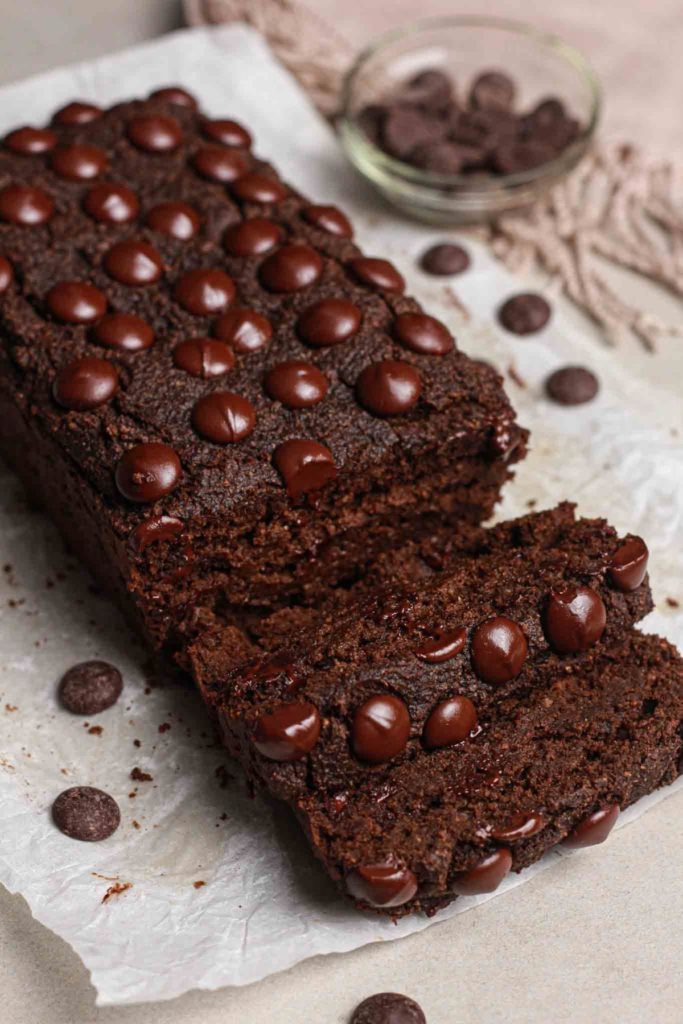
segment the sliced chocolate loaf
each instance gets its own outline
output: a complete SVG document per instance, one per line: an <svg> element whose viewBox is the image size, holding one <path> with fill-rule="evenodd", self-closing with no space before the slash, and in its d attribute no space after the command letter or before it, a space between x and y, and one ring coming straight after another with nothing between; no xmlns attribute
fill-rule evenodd
<svg viewBox="0 0 683 1024"><path fill-rule="evenodd" d="M187 92L175 89L103 110L91 104L71 104L56 113L49 127L16 129L0 146L0 449L90 568L121 602L155 649L177 652L217 605L276 609L292 601L315 600L332 585L358 574L378 553L444 525L478 524L490 514L513 463L524 456L526 440L495 372L460 353L447 327L423 312L390 262L361 255L344 213L304 198L253 152L248 130L228 119L207 118Z"/></svg>
<svg viewBox="0 0 683 1024"><path fill-rule="evenodd" d="M346 605L323 609L275 639L261 623L261 639L273 652L236 672L234 650L224 631L211 631L192 645L189 652L195 678L209 708L215 713L226 747L241 761L250 779L291 804L319 846L319 814L346 806L351 794L371 789L380 794L399 770L428 778L443 755L474 759L504 707L542 700L560 678L593 676L595 662L624 640L633 626L652 606L646 577L647 549L638 537L621 538L602 520L574 520L571 505L504 524L483 534L476 556L441 550L411 554L410 579L398 569L390 585L380 569L381 586ZM345 876L353 868L350 861L339 873ZM412 814L411 800L405 800L405 814ZM427 566L416 582L415 568ZM391 900L392 913L401 901Z"/></svg>

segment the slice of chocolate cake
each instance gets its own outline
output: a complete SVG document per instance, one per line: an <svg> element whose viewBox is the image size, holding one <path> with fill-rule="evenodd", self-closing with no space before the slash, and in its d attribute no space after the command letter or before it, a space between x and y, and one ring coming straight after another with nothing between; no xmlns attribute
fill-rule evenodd
<svg viewBox="0 0 683 1024"><path fill-rule="evenodd" d="M566 506L504 524L482 535L476 555L445 551L412 553L408 574L398 564L392 584L380 568L378 588L298 622L292 632L268 635L268 624L260 623L260 642L273 651L238 671L229 631L212 630L189 648L194 675L207 704L216 716L226 747L240 760L250 779L291 804L330 871L359 901L389 910L437 907L452 898L451 879L493 850L488 833L474 846L472 836L483 827L468 804L470 790L493 782L499 755L523 742L514 732L525 708L537 708L542 726L545 701L551 709L556 691L565 685L577 693L577 715L591 718L590 736L611 735L611 721L592 722L602 699L609 705L617 651L626 644L638 653L637 672L628 678L632 696L639 677L645 689L647 652L678 669L670 650L653 640L640 647L630 630L652 607L646 576L647 548L638 537L621 538L602 520L574 520L572 506ZM423 820L422 849L438 845L443 872L427 871L409 848L397 847L388 819L363 835L355 826L371 805L383 805L394 793L393 820L398 831L411 818ZM463 793L449 838L441 838L440 798L418 799L418 779L432 796L438 783ZM380 887L375 895L361 884L364 868L385 864L415 885ZM491 825L524 812L510 796ZM581 705L605 674L605 691L595 705ZM598 744L584 759L610 759ZM546 821L551 802L530 808ZM414 570L419 563L428 567L416 581ZM680 720L666 717L675 734ZM430 832L431 812L438 830Z"/></svg>

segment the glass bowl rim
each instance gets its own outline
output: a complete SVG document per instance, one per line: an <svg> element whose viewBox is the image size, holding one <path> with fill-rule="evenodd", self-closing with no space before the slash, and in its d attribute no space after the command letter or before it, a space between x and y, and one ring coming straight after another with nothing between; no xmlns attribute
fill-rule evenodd
<svg viewBox="0 0 683 1024"><path fill-rule="evenodd" d="M447 15L418 19L380 34L360 51L345 74L342 82L340 112L338 124L344 144L359 148L368 160L391 177L431 189L457 188L462 193L485 195L495 189L506 189L527 185L562 173L576 162L570 157L580 147L583 151L594 135L600 117L602 105L602 89L597 75L582 52L555 33L542 30L522 21L494 16L468 15ZM492 177L483 188L471 175L429 172L413 166L384 152L360 128L350 108L352 90L356 80L368 62L392 44L427 31L470 28L497 29L531 40L542 48L552 51L566 63L570 64L588 87L590 98L590 116L578 139L556 158L530 170Z"/></svg>

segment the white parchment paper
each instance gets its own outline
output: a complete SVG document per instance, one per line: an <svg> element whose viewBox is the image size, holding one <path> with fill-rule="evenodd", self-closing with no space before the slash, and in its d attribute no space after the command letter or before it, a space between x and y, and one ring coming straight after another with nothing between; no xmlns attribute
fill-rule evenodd
<svg viewBox="0 0 683 1024"><path fill-rule="evenodd" d="M423 917L390 923L354 912L334 893L285 809L248 796L215 743L197 698L190 690L145 678L145 654L106 599L97 595L44 516L27 508L15 478L0 469L0 812L0 882L25 896L35 916L72 945L91 972L100 1004L172 998L190 989L249 983L315 954L348 950L372 941L395 939L430 925ZM594 331L561 302L549 327L532 339L514 339L496 328L492 313L504 296L522 288L472 242L473 269L453 283L472 318L462 318L450 285L426 277L415 268L419 252L442 235L392 216L346 167L328 130L256 35L241 27L208 32L184 32L121 54L0 89L0 132L20 122L42 122L52 109L75 97L109 103L175 80L187 85L213 115L238 116L254 130L259 149L310 196L343 204L356 220L359 238L370 252L390 255L405 273L412 291L453 327L463 348L506 369L512 364L524 385L508 382L522 421L533 431L533 446L498 514L507 517L573 497L586 515L606 515L620 529L644 534L652 550L651 571L658 605L645 626L683 644L683 613L665 599L683 600L683 414L680 353L661 353L670 375L651 371L638 354L606 352ZM104 844L70 842L51 825L49 805L63 787L91 784L112 792L122 806L122 828ZM58 709L55 684L69 665L92 656L115 662L125 674L125 691L118 705L87 723ZM604 384L599 400L583 408L564 411L542 398L544 375L568 361L593 365ZM679 787L672 786L623 815L618 828ZM509 880L500 892L553 865L557 852L530 871ZM438 919L470 909L479 899L461 899ZM136 766L152 779L134 782L129 775ZM671 811L680 813L683 798L678 794Z"/></svg>

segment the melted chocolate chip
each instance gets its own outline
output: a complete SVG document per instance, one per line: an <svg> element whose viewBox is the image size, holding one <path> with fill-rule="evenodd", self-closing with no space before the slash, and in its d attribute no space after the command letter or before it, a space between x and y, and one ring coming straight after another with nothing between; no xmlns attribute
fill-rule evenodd
<svg viewBox="0 0 683 1024"><path fill-rule="evenodd" d="M87 181L98 177L106 168L108 161L106 153L98 147L83 143L76 143L55 150L52 154L50 163L54 172L60 176L72 181Z"/></svg>
<svg viewBox="0 0 683 1024"><path fill-rule="evenodd" d="M171 492L181 480L182 468L178 454L168 445L157 442L150 442L136 445L124 452L117 465L115 475L115 482L120 493L129 500L136 503L148 503L153 502Z"/></svg>
<svg viewBox="0 0 683 1024"><path fill-rule="evenodd" d="M372 763L384 763L399 755L406 747L410 733L411 725L409 712L404 702L399 698L390 694L379 694L370 698L357 708L353 718L351 733L351 742L355 753L362 760Z"/></svg>
<svg viewBox="0 0 683 1024"><path fill-rule="evenodd" d="M436 637L425 642L415 650L415 655L422 660L430 664L438 664L451 659L463 651L467 640L467 630L462 627L457 629L441 633Z"/></svg>
<svg viewBox="0 0 683 1024"><path fill-rule="evenodd" d="M260 280L268 290L279 293L288 293L309 287L317 281L323 271L323 260L319 253L309 246L301 244L291 244L282 247L267 257L260 268Z"/></svg>
<svg viewBox="0 0 683 1024"><path fill-rule="evenodd" d="M315 366L303 361L291 360L276 365L269 370L265 378L265 388L270 397L282 403L285 407L295 409L306 408L316 405L325 397L329 387L329 382L323 373Z"/></svg>
<svg viewBox="0 0 683 1024"><path fill-rule="evenodd" d="M583 819L565 839L563 845L572 848L582 848L600 844L605 841L615 824L620 812L620 806L615 803L604 806Z"/></svg>
<svg viewBox="0 0 683 1024"><path fill-rule="evenodd" d="M403 293L405 289L405 282L402 276L389 261L378 258L359 257L351 260L348 266L352 273L360 283L380 291Z"/></svg>
<svg viewBox="0 0 683 1024"><path fill-rule="evenodd" d="M426 1019L419 1005L407 997L396 993L380 993L367 998L357 1007L352 1016L350 1024L426 1024Z"/></svg>
<svg viewBox="0 0 683 1024"><path fill-rule="evenodd" d="M356 395L361 405L375 415L385 417L403 414L415 406L420 396L421 384L419 372L413 365L397 360L382 360L366 367L360 374L356 383Z"/></svg>
<svg viewBox="0 0 683 1024"><path fill-rule="evenodd" d="M471 654L473 667L478 677L483 681L491 685L502 685L514 679L522 670L527 654L527 640L520 626L508 618L501 616L496 616L479 625L473 633L471 643Z"/></svg>
<svg viewBox="0 0 683 1024"><path fill-rule="evenodd" d="M256 413L250 402L242 396L229 392L213 392L199 399L192 410L192 423L194 428L203 438L217 444L231 444L239 442L251 434L256 422Z"/></svg>
<svg viewBox="0 0 683 1024"><path fill-rule="evenodd" d="M320 735L321 723L319 712L313 704L307 702L282 704L271 712L260 716L253 737L253 744L262 755L271 760L282 762L291 762L303 758L313 749Z"/></svg>
<svg viewBox="0 0 683 1024"><path fill-rule="evenodd" d="M400 906L410 901L417 892L417 879L411 870L392 861L382 863L361 865L346 876L347 891L357 900L362 901L374 907L390 908Z"/></svg>
<svg viewBox="0 0 683 1024"><path fill-rule="evenodd" d="M143 115L134 118L128 122L126 129L129 140L138 148L150 153L167 153L177 148L182 140L182 132L179 124L173 117L162 115Z"/></svg>
<svg viewBox="0 0 683 1024"><path fill-rule="evenodd" d="M7 148L20 155L40 155L51 151L57 143L57 135L49 129L24 126L9 133L5 138L4 143Z"/></svg>
<svg viewBox="0 0 683 1024"><path fill-rule="evenodd" d="M443 356L454 349L454 339L443 323L427 314L407 312L397 316L393 325L393 333L397 340L407 348L420 354Z"/></svg>
<svg viewBox="0 0 683 1024"><path fill-rule="evenodd" d="M151 229L183 241L193 238L199 230L201 222L200 217L196 210L185 202L165 202L153 207L147 214L146 223Z"/></svg>
<svg viewBox="0 0 683 1024"><path fill-rule="evenodd" d="M204 118L201 122L201 129L206 137L224 146L250 149L252 142L252 138L249 132L238 122L228 119L210 119Z"/></svg>
<svg viewBox="0 0 683 1024"><path fill-rule="evenodd" d="M218 318L214 325L214 334L220 339L230 344L236 352L247 354L256 352L266 347L272 336L272 327L269 320L257 311L250 309L235 309L229 311Z"/></svg>
<svg viewBox="0 0 683 1024"><path fill-rule="evenodd" d="M122 692L123 684L121 674L116 667L104 661L93 660L80 663L69 669L62 678L59 687L59 696L62 706L74 714L91 716L102 712L115 704Z"/></svg>
<svg viewBox="0 0 683 1024"><path fill-rule="evenodd" d="M337 472L332 453L323 445L315 441L304 439L293 439L279 444L273 454L274 465L282 477L290 497L295 500L310 492L318 490L336 477Z"/></svg>
<svg viewBox="0 0 683 1024"><path fill-rule="evenodd" d="M73 787L62 792L52 804L52 819L59 830L69 837L78 840L91 842L105 840L115 832L120 823L120 812L117 803L109 794L92 787Z"/></svg>
<svg viewBox="0 0 683 1024"><path fill-rule="evenodd" d="M579 366L567 366L552 372L545 381L545 389L548 396L556 403L567 406L572 406L586 403L594 399L599 390L599 383L597 377L589 369Z"/></svg>
<svg viewBox="0 0 683 1024"><path fill-rule="evenodd" d="M67 126L78 126L90 123L100 118L103 112L101 107L87 102L77 101L72 101L55 112L52 122Z"/></svg>
<svg viewBox="0 0 683 1024"><path fill-rule="evenodd" d="M433 246L424 252L420 261L420 265L425 272L437 276L449 276L459 274L468 269L470 264L470 258L467 252L462 246L452 243L441 243Z"/></svg>
<svg viewBox="0 0 683 1024"><path fill-rule="evenodd" d="M227 184L234 182L245 174L250 163L242 150L213 145L200 148L193 156L192 161L195 170L203 177L209 180Z"/></svg>
<svg viewBox="0 0 683 1024"><path fill-rule="evenodd" d="M558 654L573 654L586 651L600 640L606 625L606 610L600 595L592 589L582 586L568 585L551 592L544 612L544 626L546 635L551 646Z"/></svg>
<svg viewBox="0 0 683 1024"><path fill-rule="evenodd" d="M258 172L250 172L245 174L240 178L231 183L231 192L238 199L244 202L263 204L269 204L276 203L285 198L288 193L286 187L278 180Z"/></svg>
<svg viewBox="0 0 683 1024"><path fill-rule="evenodd" d="M51 313L58 319L66 323L81 324L91 323L103 315L106 311L107 301L105 295L93 285L87 282L75 281L65 281L52 286L46 297L46 303Z"/></svg>
<svg viewBox="0 0 683 1024"><path fill-rule="evenodd" d="M531 837L541 831L546 826L547 821L543 815L535 812L521 812L512 816L501 826L491 829L490 834L496 841L510 843Z"/></svg>
<svg viewBox="0 0 683 1024"><path fill-rule="evenodd" d="M304 208L302 212L304 219L313 226L329 234L342 238L350 238L354 235L352 225L344 213L335 206L327 205L311 205Z"/></svg>
<svg viewBox="0 0 683 1024"><path fill-rule="evenodd" d="M150 325L137 315L125 313L112 313L102 317L93 329L93 338L97 343L106 347L129 352L136 352L150 348L154 342L154 334Z"/></svg>
<svg viewBox="0 0 683 1024"><path fill-rule="evenodd" d="M226 231L223 240L226 251L231 255L242 257L254 257L263 255L271 250L282 240L283 234L282 228L274 222L264 218L251 218L230 226Z"/></svg>
<svg viewBox="0 0 683 1024"><path fill-rule="evenodd" d="M464 741L477 726L478 717L475 706L467 697L457 696L440 702L431 712L424 727L423 734L423 740L428 749L434 749L446 747Z"/></svg>
<svg viewBox="0 0 683 1024"><path fill-rule="evenodd" d="M125 240L116 243L109 249L104 258L104 266L108 274L114 279L122 284L134 287L140 287L152 284L158 281L163 271L163 263L160 255L154 247L147 242L139 240Z"/></svg>
<svg viewBox="0 0 683 1024"><path fill-rule="evenodd" d="M498 315L500 323L509 331L518 335L527 335L541 330L549 321L551 314L551 308L545 298L535 293L523 293L510 298L500 307Z"/></svg>
<svg viewBox="0 0 683 1024"><path fill-rule="evenodd" d="M453 884L453 891L459 895L476 895L495 891L510 871L512 866L512 856L509 850L505 848L500 848L482 858L480 862L467 871L458 873L455 877Z"/></svg>
<svg viewBox="0 0 683 1024"><path fill-rule="evenodd" d="M13 184L0 190L0 218L10 223L22 226L37 226L46 222L52 215L54 208L54 203L51 197L40 188L27 185Z"/></svg>
<svg viewBox="0 0 683 1024"><path fill-rule="evenodd" d="M189 312L198 316L206 316L220 313L230 305L235 295L235 285L231 278L223 271L217 268L189 270L176 283L173 294L176 301Z"/></svg>
<svg viewBox="0 0 683 1024"><path fill-rule="evenodd" d="M643 581L648 568L649 552L646 544L639 536L633 536L625 540L613 555L608 567L608 577L613 587L618 590L627 593L636 590Z"/></svg>
<svg viewBox="0 0 683 1024"><path fill-rule="evenodd" d="M318 348L333 346L347 340L357 333L361 325L362 315L360 309L347 299L339 298L322 299L304 311L297 321L297 333L304 342L313 347Z"/></svg>
<svg viewBox="0 0 683 1024"><path fill-rule="evenodd" d="M108 402L116 392L118 387L118 374L113 364L107 360L86 356L74 360L64 366L57 374L53 383L53 394L56 401L63 407L69 410L80 411L92 410Z"/></svg>
<svg viewBox="0 0 683 1024"><path fill-rule="evenodd" d="M117 224L127 223L137 217L139 210L139 203L135 194L126 186L109 182L105 182L91 188L87 193L83 201L84 209L94 219L102 223Z"/></svg>
<svg viewBox="0 0 683 1024"><path fill-rule="evenodd" d="M233 350L223 342L205 337L198 337L181 342L173 349L173 359L174 365L192 376L208 379L224 375L234 366L235 358Z"/></svg>
<svg viewBox="0 0 683 1024"><path fill-rule="evenodd" d="M148 518L138 525L133 532L130 539L131 545L138 554L142 553L150 544L169 541L179 536L184 528L183 521L174 516L160 515Z"/></svg>

